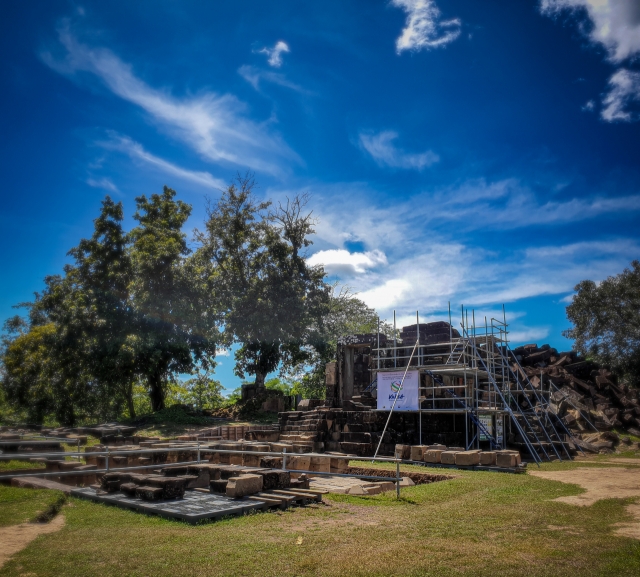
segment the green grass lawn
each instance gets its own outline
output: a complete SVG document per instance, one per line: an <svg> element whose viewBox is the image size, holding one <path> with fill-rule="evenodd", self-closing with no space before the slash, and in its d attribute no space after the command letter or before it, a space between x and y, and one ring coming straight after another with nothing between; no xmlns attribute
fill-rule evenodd
<svg viewBox="0 0 640 577"><path fill-rule="evenodd" d="M74 499L62 509L67 522L61 531L38 538L0 570L0 576L172 576L356 576L471 575L475 576L616 575L640 576L640 542L614 535L615 523L632 521L625 510L626 500L605 500L587 508L551 501L556 497L581 493L580 487L528 476L480 472L450 471L458 477L447 481L402 489L402 500L396 501L394 492L373 496L325 496L326 504L225 520L195 527ZM5 501L5 487L0 487L0 510L15 508L18 501L24 509L23 518L43 504L32 504L42 498L39 491L15 490L13 501ZM575 463L543 465L543 468L573 468ZM444 472L440 469L402 467L406 470ZM13 513L0 512L1 519L10 518Z"/></svg>
<svg viewBox="0 0 640 577"><path fill-rule="evenodd" d="M65 496L58 491L43 490L21 489L3 485L0 485L0 526L5 527L31 521L35 519L40 514L44 512Z"/></svg>

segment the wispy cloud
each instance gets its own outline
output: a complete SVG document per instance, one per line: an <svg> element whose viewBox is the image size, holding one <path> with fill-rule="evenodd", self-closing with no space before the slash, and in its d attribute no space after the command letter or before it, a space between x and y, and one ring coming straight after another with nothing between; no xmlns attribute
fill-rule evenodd
<svg viewBox="0 0 640 577"><path fill-rule="evenodd" d="M307 261L311 266L322 265L329 274L334 274L342 276L351 276L364 273L369 269L374 268L380 265L387 265L387 260L386 256L382 251L378 250L363 252L356 252L352 253L343 249L334 249L316 252Z"/></svg>
<svg viewBox="0 0 640 577"><path fill-rule="evenodd" d="M322 189L327 196L324 205L316 209L322 221L317 226L318 234L329 243L368 239L373 235L385 244L394 243L396 239L402 239L406 246L411 246L410 239L404 232L408 229L454 225L459 231L520 229L535 226L554 226L614 215L629 215L640 212L640 195L614 197L596 196L583 198L564 196L564 200L542 200L529 188L517 179L508 179L492 182L479 179L464 182L455 186L447 186L419 194L401 202L394 199L381 200L378 204L371 199L376 195L365 186L349 184ZM341 207L346 188L352 206L365 206L366 210L342 211L332 216L330 220L324 220L323 215L331 202Z"/></svg>
<svg viewBox="0 0 640 577"><path fill-rule="evenodd" d="M86 183L90 186L95 188L99 188L116 193L116 192L120 192L119 191L116 185L109 179L105 177L97 179L91 177L86 179Z"/></svg>
<svg viewBox="0 0 640 577"><path fill-rule="evenodd" d="M310 257L310 263L326 263L338 278L349 285L370 306L376 308L383 318L389 318L395 308L399 316L412 316L418 310L425 316L446 310L448 301L484 308L544 295L567 295L580 280L605 278L627 266L632 254L640 254L640 243L626 238L611 238L559 244L539 244L539 225L551 227L607 215L628 215L640 210L640 196L583 199L567 197L561 202L543 201L516 179L494 182L474 181L425 193L403 201L383 199L375 191L360 183L343 183L324 187L314 186L314 213L318 219L315 245L317 252ZM531 245L491 244L490 251L483 242L493 231L536 226ZM296 192L269 190L270 197L291 196ZM385 257L377 260L366 258L377 251ZM344 210L344 197L349 197L349 210ZM349 250L355 241L361 246L357 251Z"/></svg>
<svg viewBox="0 0 640 577"><path fill-rule="evenodd" d="M133 73L132 67L106 48L93 48L79 42L71 31L69 22L65 21L58 29L59 39L66 52L60 60L48 52L42 52L41 57L46 64L59 73L69 76L84 72L97 76L113 94L142 108L162 127L175 137L186 143L206 159L217 162L230 163L273 174L282 174L284 162L299 162L297 155L276 135L270 133L265 125L256 123L245 116L246 107L232 95L204 92L197 96L180 98L171 95L168 91L152 88Z"/></svg>
<svg viewBox="0 0 640 577"><path fill-rule="evenodd" d="M540 6L543 14L554 15L564 10L569 10L586 15L590 22L590 26L581 25L581 29L593 43L602 45L607 51L609 59L613 62L619 63L640 53L640 8L637 0L541 0Z"/></svg>
<svg viewBox="0 0 640 577"><path fill-rule="evenodd" d="M603 98L603 108L601 114L602 118L608 122L621 121L632 121L640 118L640 114L636 111L631 111L627 108L631 105L640 103L640 72L635 72L625 69L620 69L612 75L609 81L609 90Z"/></svg>
<svg viewBox="0 0 640 577"><path fill-rule="evenodd" d="M461 21L458 19L440 20L440 11L436 4L435 0L391 0L391 5L404 10L407 14L406 24L396 42L396 47L398 54L405 50L411 50L418 51L422 49L430 49L444 46L456 40L460 36Z"/></svg>
<svg viewBox="0 0 640 577"><path fill-rule="evenodd" d="M508 336L510 343L516 344L525 343L538 343L549 335L549 329L545 327L535 327L531 328L525 327L521 327L517 330L509 332Z"/></svg>
<svg viewBox="0 0 640 577"><path fill-rule="evenodd" d="M540 5L541 12L546 15L553 16L563 11L570 11L581 17L580 28L592 43L604 47L611 62L618 65L627 60L631 61L640 57L640 5L637 0L541 0ZM609 79L609 88L602 101L601 118L608 122L622 121L628 122L637 120L640 116L637 112L628 110L629 105L640 102L640 73L620 67ZM594 110L594 101L589 101L582 110Z"/></svg>
<svg viewBox="0 0 640 577"><path fill-rule="evenodd" d="M273 48L264 47L257 52L266 54L268 57L267 63L273 67L279 68L283 64L282 57L282 53L289 53L290 49L287 43L283 41L277 41Z"/></svg>
<svg viewBox="0 0 640 577"><path fill-rule="evenodd" d="M359 145L381 166L385 166L399 168L421 170L434 164L439 161L439 156L431 151L426 151L422 153L408 153L394 146L393 141L398 138L398 134L393 131L384 131L377 134L369 133L360 133L359 138Z"/></svg>
<svg viewBox="0 0 640 577"><path fill-rule="evenodd" d="M238 69L238 73L257 90L260 91L260 83L264 81L285 87L300 93L308 93L310 92L299 85L290 81L282 74L267 70L262 70L256 67L249 65L243 65Z"/></svg>
<svg viewBox="0 0 640 577"><path fill-rule="evenodd" d="M134 159L139 160L177 178L188 181L193 182L206 188L222 189L227 187L225 182L220 179L213 177L209 172L199 171L193 171L185 169L152 154L145 150L142 145L125 136L118 135L116 132L109 131L110 140L98 143L105 148L113 150L117 150L125 153Z"/></svg>

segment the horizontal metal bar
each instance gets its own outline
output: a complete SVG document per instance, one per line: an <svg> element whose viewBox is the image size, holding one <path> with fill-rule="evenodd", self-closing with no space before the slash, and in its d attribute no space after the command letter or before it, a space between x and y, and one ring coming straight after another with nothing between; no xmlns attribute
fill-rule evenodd
<svg viewBox="0 0 640 577"><path fill-rule="evenodd" d="M278 457L322 457L334 459L351 460L361 460L368 461L373 459L370 457L366 457L317 453L299 453L275 451L270 452L260 451L221 449L214 447L205 446L195 447L155 449L146 449L122 451L77 452L30 454L14 454L8 455L12 460L53 457L60 455L67 457L79 456L84 457L92 457L103 456L101 457L126 456L141 454L171 452L188 450L189 451L195 451L200 450L201 454L212 453L252 455ZM395 462L399 460L391 457L377 457L375 460L382 462Z"/></svg>

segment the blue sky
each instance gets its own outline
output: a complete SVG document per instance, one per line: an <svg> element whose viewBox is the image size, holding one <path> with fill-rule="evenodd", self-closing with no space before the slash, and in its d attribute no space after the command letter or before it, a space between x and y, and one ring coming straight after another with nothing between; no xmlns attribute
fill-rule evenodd
<svg viewBox="0 0 640 577"><path fill-rule="evenodd" d="M447 302L476 309L478 317L495 316L505 303L514 343L547 342L561 349L571 345L560 334L567 326L564 310L576 282L616 274L640 255L640 1L628 0L387 0L178 2L174 1L46 2L37 4L8 0L3 3L0 40L1 54L2 209L0 216L3 281L0 287L0 318L11 316L13 304L30 299L45 275L60 272L69 249L90 234L104 194L123 201L130 221L136 195L158 192L165 183L194 207L187 231L202 225L206 197L215 198L238 171L254 170L262 195L278 200L304 191L312 194L310 205L319 221L310 257L388 319L395 308L400 322L414 322L416 309L425 320L446 318ZM236 387L231 358L222 356L217 373L227 388Z"/></svg>

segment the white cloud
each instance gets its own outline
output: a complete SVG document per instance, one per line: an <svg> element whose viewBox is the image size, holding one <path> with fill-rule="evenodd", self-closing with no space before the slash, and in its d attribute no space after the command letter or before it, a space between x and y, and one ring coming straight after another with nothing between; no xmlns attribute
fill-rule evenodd
<svg viewBox="0 0 640 577"><path fill-rule="evenodd" d="M601 115L604 120L609 122L620 121L629 121L636 120L640 117L637 112L632 112L628 110L628 106L633 103L640 103L640 72L635 72L625 69L620 69L613 74L609 80L609 90L603 99L603 107Z"/></svg>
<svg viewBox="0 0 640 577"><path fill-rule="evenodd" d="M85 181L90 186L96 188L101 188L113 192L118 192L118 189L114 183L109 179L105 177L99 179L95 179L90 177Z"/></svg>
<svg viewBox="0 0 640 577"><path fill-rule="evenodd" d="M343 255L343 261L311 256L312 262L346 262L345 271L335 274L358 293L358 297L377 310L383 318L391 318L395 308L399 318L414 317L419 309L421 318L446 311L449 300L455 307L463 304L492 311L498 305L543 295L567 295L580 280L605 278L628 266L629 256L640 252L639 242L624 238L583 241L559 245L541 244L538 239L546 237L539 225L559 225L605 215L629 214L640 209L640 197L585 199L569 198L561 202L540 202L534 194L515 180L493 183L477 181L420 195L403 201L379 200L376 192L358 183L314 188L314 213L319 220L315 245L320 255ZM490 236L494 230L536 227L531 246L490 243L491 250L483 249L484 244L472 236L474 229L481 229L483 238ZM355 241L367 246L369 252L379 251L385 255L386 263L365 268L357 273L348 246ZM277 198L279 194L291 196L295 191L270 191L269 196ZM344 198L349 198L349 210L344 209ZM513 320L508 306L507 321Z"/></svg>
<svg viewBox="0 0 640 577"><path fill-rule="evenodd" d="M541 10L543 14L553 15L563 10L582 11L588 16L591 26L582 26L583 30L588 36L592 42L602 45L607 51L609 58L612 62L619 63L628 58L632 58L640 53L640 3L636 0L541 0Z"/></svg>
<svg viewBox="0 0 640 577"><path fill-rule="evenodd" d="M99 143L103 147L108 149L121 151L127 154L134 159L140 160L165 172L180 179L196 183L207 188L221 189L226 188L225 182L212 176L209 172L199 171L193 171L185 169L152 154L145 150L142 145L125 136L121 136L111 131L109 133L111 140Z"/></svg>
<svg viewBox="0 0 640 577"><path fill-rule="evenodd" d="M378 250L367 252L356 252L352 253L343 249L335 249L331 250L324 250L314 253L307 261L310 266L323 265L326 271L330 274L334 274L344 276L351 276L364 273L367 269L371 269L381 265L387 265L387 260L386 256L382 251Z"/></svg>
<svg viewBox="0 0 640 577"><path fill-rule="evenodd" d="M595 108L595 104L594 100L591 99L585 103L582 108L583 111L588 112L592 112Z"/></svg>
<svg viewBox="0 0 640 577"><path fill-rule="evenodd" d="M229 349L216 349L216 357L225 356L230 356L230 352ZM221 365L221 363L218 363L218 365Z"/></svg>
<svg viewBox="0 0 640 577"><path fill-rule="evenodd" d="M277 41L273 48L269 48L265 47L258 51L260 53L265 53L268 57L267 63L274 67L279 68L282 64L282 54L290 52L290 49L287 43L283 41Z"/></svg>
<svg viewBox="0 0 640 577"><path fill-rule="evenodd" d="M95 75L117 96L142 108L162 127L175 137L187 144L208 160L238 165L275 174L281 174L283 161L299 161L298 156L285 145L279 137L269 133L265 126L254 122L244 116L245 106L233 96L228 94L221 95L211 92L204 92L197 96L180 98L174 97L167 91L153 88L134 75L131 65L124 62L106 48L92 48L79 42L69 29L69 23L65 22L59 29L59 39L66 51L63 59L57 59L49 52L41 53L42 60L55 71L70 76L85 72Z"/></svg>
<svg viewBox="0 0 640 577"><path fill-rule="evenodd" d="M545 327L538 327L530 328L522 327L517 330L508 332L509 343L512 348L521 344L535 343L539 343L540 340L546 338L549 334L549 329Z"/></svg>
<svg viewBox="0 0 640 577"><path fill-rule="evenodd" d="M440 12L434 0L391 0L391 5L404 10L407 14L406 24L396 42L396 47L398 54L405 50L413 50L430 49L444 46L457 39L460 34L460 19L440 20Z"/></svg>
<svg viewBox="0 0 640 577"><path fill-rule="evenodd" d="M408 153L394 146L393 142L398 136L397 132L389 131L384 131L377 134L360 133L359 138L360 146L381 166L386 166L398 168L421 170L434 164L439 161L439 156L431 151L426 151L422 153Z"/></svg>
<svg viewBox="0 0 640 577"><path fill-rule="evenodd" d="M310 93L300 86L288 80L283 74L270 71L266 71L250 65L243 65L238 69L238 73L257 90L260 91L260 83L264 81L279 85L301 93Z"/></svg>

